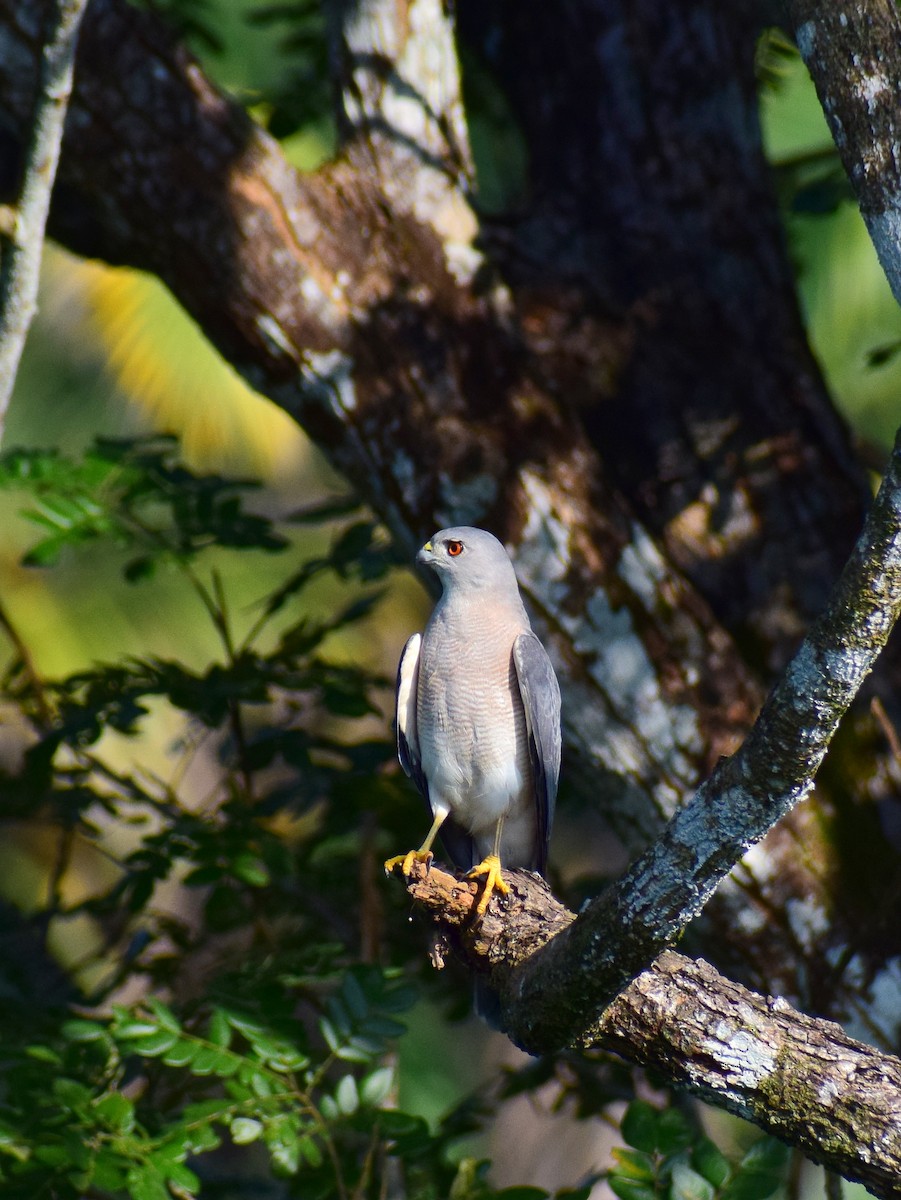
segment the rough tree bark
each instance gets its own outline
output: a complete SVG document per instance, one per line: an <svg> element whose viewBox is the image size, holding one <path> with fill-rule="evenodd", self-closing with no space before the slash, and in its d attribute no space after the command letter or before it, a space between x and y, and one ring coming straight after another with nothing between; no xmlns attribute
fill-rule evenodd
<svg viewBox="0 0 901 1200"><path fill-rule="evenodd" d="M802 337L754 116L749 25L740 6L580 3L552 16L494 6L481 17L463 8L464 28L477 48L490 45L532 150L532 187L516 223L479 223L465 193L469 169L448 22L435 2L360 6L342 30L349 143L338 161L305 178L290 170L272 140L215 90L154 19L117 0L93 0L86 20L51 229L73 249L158 273L234 366L292 414L361 488L407 550L451 520L487 524L512 544L532 611L565 681L568 779L605 812L631 851L642 850L721 755L734 749L763 698L759 674L780 661L826 593L860 523L865 488ZM862 957L857 918L873 899L833 889L847 875L836 843L825 836L832 812L810 802L734 872L709 908L710 952L756 985L852 1020L888 1045L897 1039L897 1012L882 1012L858 982L887 979L900 950L901 921L888 921ZM39 3L0 0L0 118L10 146L22 140L35 90ZM885 864L878 894L887 896L898 861L872 817L855 812L871 857ZM422 46L427 27L441 50L437 91ZM386 71L370 79L365 64L386 59Z"/></svg>
<svg viewBox="0 0 901 1200"><path fill-rule="evenodd" d="M850 1038L833 1022L812 1019L792 1009L783 998L762 997L723 978L709 964L667 950L651 967L639 974L605 1011L587 1024L580 1020L574 1046L603 1046L653 1069L676 1086L741 1116L804 1150L811 1158L847 1178L864 1183L875 1196L898 1197L901 1174L901 1061ZM416 863L408 882L408 891L435 926L437 934L477 971L490 973L493 984L526 976L550 940L572 927L577 918L556 901L540 878L521 871L508 873L512 893L505 899L493 898L483 922L472 924L480 885ZM512 1036L527 1049L539 1049L527 1029L513 1025Z"/></svg>
<svg viewBox="0 0 901 1200"><path fill-rule="evenodd" d="M761 142L753 48L761 27L760 6L689 0L674 13L654 0L591 0L564 7L518 4L513 0L462 4L462 26L500 75L524 130L530 156L530 200L514 228L517 292L559 325L560 315L612 311L624 314L629 344L604 386L596 365L597 328L585 317L554 339L554 354L570 360L566 382L576 388L581 419L619 490L733 634L750 637L771 667L784 663L804 625L820 610L823 584L835 579L859 526L863 481L805 341ZM828 476L831 487L810 486Z"/></svg>

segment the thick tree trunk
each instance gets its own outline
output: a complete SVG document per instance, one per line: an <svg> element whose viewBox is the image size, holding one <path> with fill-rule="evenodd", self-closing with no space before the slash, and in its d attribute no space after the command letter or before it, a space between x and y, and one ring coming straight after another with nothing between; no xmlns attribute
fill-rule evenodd
<svg viewBox="0 0 901 1200"><path fill-rule="evenodd" d="M655 0L589 0L563 7L477 0L461 5L462 25L497 70L525 134L530 156L530 193L516 231L518 293L559 325L569 316L565 338L554 338L554 354L572 354L568 379L575 381L580 417L619 490L732 633L752 640L770 668L782 664L801 631L821 607L824 586L835 580L862 521L866 485L804 339L758 122L754 56L757 27L741 5L689 0L675 11ZM622 314L627 333L605 387L595 364L601 340L589 314L600 310Z"/></svg>

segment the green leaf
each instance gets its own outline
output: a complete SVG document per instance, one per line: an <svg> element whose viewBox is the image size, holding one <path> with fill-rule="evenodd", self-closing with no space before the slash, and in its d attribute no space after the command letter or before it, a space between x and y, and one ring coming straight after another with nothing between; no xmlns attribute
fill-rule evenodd
<svg viewBox="0 0 901 1200"><path fill-rule="evenodd" d="M694 1132L686 1116L679 1110L675 1108L668 1108L660 1112L657 1124L657 1150L665 1156L670 1156L688 1148L692 1143L694 1136Z"/></svg>
<svg viewBox="0 0 901 1200"><path fill-rule="evenodd" d="M369 1010L369 1005L360 985L352 972L348 972L343 979L341 989L342 996L351 1017L359 1021L365 1017Z"/></svg>
<svg viewBox="0 0 901 1200"><path fill-rule="evenodd" d="M308 1064L309 1059L287 1042L274 1040L267 1037L255 1037L252 1041L253 1048L259 1057L275 1071L284 1072L301 1069Z"/></svg>
<svg viewBox="0 0 901 1200"><path fill-rule="evenodd" d="M293 1175L297 1173L300 1163L300 1153L299 1142L281 1143L269 1149L275 1173L285 1176Z"/></svg>
<svg viewBox="0 0 901 1200"><path fill-rule="evenodd" d="M52 1167L63 1167L70 1165L69 1152L66 1146L58 1144L44 1144L35 1147L33 1155L35 1160Z"/></svg>
<svg viewBox="0 0 901 1200"><path fill-rule="evenodd" d="M212 1014L208 1025L207 1036L208 1040L223 1049L228 1048L231 1040L232 1028L226 1015L221 1009L215 1009Z"/></svg>
<svg viewBox="0 0 901 1200"><path fill-rule="evenodd" d="M374 1038L387 1039L392 1039L400 1037L406 1032L406 1025L385 1015L369 1016L360 1025L361 1032Z"/></svg>
<svg viewBox="0 0 901 1200"><path fill-rule="evenodd" d="M156 1017L159 1024L164 1028L178 1034L181 1034L181 1026L175 1015L169 1007L153 996L147 999L147 1004Z"/></svg>
<svg viewBox="0 0 901 1200"><path fill-rule="evenodd" d="M94 1109L96 1113L107 1127L118 1132L128 1132L132 1130L135 1122L134 1105L130 1099L118 1092L111 1092L102 1097L95 1102Z"/></svg>
<svg viewBox="0 0 901 1200"><path fill-rule="evenodd" d="M652 1154L658 1147L658 1123L661 1113L655 1108L643 1100L634 1100L628 1105L621 1120L620 1131L626 1143L638 1150Z"/></svg>
<svg viewBox="0 0 901 1200"><path fill-rule="evenodd" d="M135 1020L128 1020L116 1024L115 1029L116 1036L122 1039L135 1040L157 1035L160 1031L158 1025L147 1021Z"/></svg>
<svg viewBox="0 0 901 1200"><path fill-rule="evenodd" d="M179 1189L179 1194L183 1197L195 1196L200 1191L201 1183L199 1177L182 1163L173 1162L166 1168L164 1173L171 1187Z"/></svg>
<svg viewBox="0 0 901 1200"><path fill-rule="evenodd" d="M307 1135L300 1138L298 1142L298 1147L301 1155L311 1167L316 1168L320 1167L324 1160L322 1151L314 1139L311 1136Z"/></svg>
<svg viewBox="0 0 901 1200"><path fill-rule="evenodd" d="M263 1124L258 1120L246 1117L237 1117L231 1122L230 1129L231 1138L236 1144L241 1145L249 1144L257 1140L263 1134Z"/></svg>
<svg viewBox="0 0 901 1200"><path fill-rule="evenodd" d="M762 1172L769 1172L775 1175L781 1173L787 1166L791 1152L788 1146L774 1138L768 1137L763 1137L753 1144L742 1159L740 1165L742 1170L751 1169Z"/></svg>
<svg viewBox="0 0 901 1200"><path fill-rule="evenodd" d="M351 1075L345 1075L338 1083L335 1094L335 1099L339 1109L344 1115L351 1115L356 1112L359 1106L359 1095L355 1078Z"/></svg>
<svg viewBox="0 0 901 1200"><path fill-rule="evenodd" d="M177 1128L156 1149L153 1154L154 1161L158 1163L168 1163L184 1161L193 1148L190 1131L183 1128Z"/></svg>
<svg viewBox="0 0 901 1200"><path fill-rule="evenodd" d="M62 1059L58 1053L46 1046L36 1044L27 1046L25 1052L30 1058L57 1066L62 1066Z"/></svg>
<svg viewBox="0 0 901 1200"><path fill-rule="evenodd" d="M189 1132L190 1142L189 1148L192 1154L201 1154L215 1149L221 1145L222 1141L211 1123L206 1125L198 1125Z"/></svg>
<svg viewBox="0 0 901 1200"><path fill-rule="evenodd" d="M193 1074L201 1076L209 1075L228 1076L234 1073L239 1066L239 1062L235 1056L212 1047L201 1047L193 1058L190 1064L190 1069Z"/></svg>
<svg viewBox="0 0 901 1200"><path fill-rule="evenodd" d="M380 1056L384 1048L382 1043L355 1037L338 1046L335 1052L337 1057L342 1061L361 1064L368 1064L375 1058Z"/></svg>
<svg viewBox="0 0 901 1200"><path fill-rule="evenodd" d="M254 1072L250 1078L250 1085L255 1095L263 1099L269 1098L273 1095L275 1090L273 1081L267 1075L260 1072Z"/></svg>
<svg viewBox="0 0 901 1200"><path fill-rule="evenodd" d="M722 1188L731 1175L731 1167L729 1161L709 1138L704 1137L697 1142L692 1150L691 1161L692 1167L717 1188Z"/></svg>
<svg viewBox="0 0 901 1200"><path fill-rule="evenodd" d="M331 996L327 1003L328 1015L339 1038L343 1041L351 1035L353 1024L345 1006L338 996Z"/></svg>
<svg viewBox="0 0 901 1200"><path fill-rule="evenodd" d="M20 1162L26 1162L31 1155L31 1149L26 1139L18 1132L6 1125L0 1124L0 1154L4 1154Z"/></svg>
<svg viewBox="0 0 901 1200"><path fill-rule="evenodd" d="M145 1057L156 1057L161 1056L173 1048L178 1039L175 1033L165 1029L158 1029L148 1036L143 1036L137 1039L131 1039L135 1041L134 1050Z"/></svg>
<svg viewBox="0 0 901 1200"><path fill-rule="evenodd" d="M616 1163L615 1173L622 1177L651 1182L657 1177L652 1160L648 1154L643 1151L619 1147L612 1147L611 1154Z"/></svg>
<svg viewBox="0 0 901 1200"><path fill-rule="evenodd" d="M163 1179L155 1168L148 1164L142 1164L129 1169L127 1177L127 1187L131 1200L172 1200L171 1195Z"/></svg>
<svg viewBox="0 0 901 1200"><path fill-rule="evenodd" d="M105 1039L109 1036L106 1028L96 1022L78 1019L73 1019L64 1023L62 1027L63 1036L71 1041L80 1042L91 1042Z"/></svg>
<svg viewBox="0 0 901 1200"><path fill-rule="evenodd" d="M267 1030L260 1022L229 1009L221 1009L219 1010L235 1030L250 1041L257 1037L266 1035Z"/></svg>
<svg viewBox="0 0 901 1200"><path fill-rule="evenodd" d="M243 852L235 857L231 864L232 870L236 877L253 887L266 887L271 881L268 869L263 861L256 855L249 852Z"/></svg>
<svg viewBox="0 0 901 1200"><path fill-rule="evenodd" d="M93 1163L91 1182L93 1192L98 1190L115 1193L125 1190L127 1179L127 1164L112 1147L101 1146L98 1150Z"/></svg>
<svg viewBox="0 0 901 1200"><path fill-rule="evenodd" d="M735 1171L734 1176L723 1192L724 1200L765 1200L783 1184L785 1178L789 1155L788 1148L774 1139L766 1137L756 1142L745 1155Z"/></svg>
<svg viewBox="0 0 901 1200"><path fill-rule="evenodd" d="M52 1086L54 1096L60 1101L62 1105L70 1109L77 1110L90 1104L92 1097L90 1089L78 1081L65 1077L61 1077L54 1080Z"/></svg>
<svg viewBox="0 0 901 1200"><path fill-rule="evenodd" d="M383 1067L374 1071L365 1077L360 1085L360 1099L363 1104L370 1107L376 1107L389 1095L394 1082L394 1070L390 1067Z"/></svg>
<svg viewBox="0 0 901 1200"><path fill-rule="evenodd" d="M608 1178L608 1185L615 1195L621 1200L656 1200L656 1190L654 1185L624 1178L611 1174Z"/></svg>
<svg viewBox="0 0 901 1200"><path fill-rule="evenodd" d="M325 1042L331 1052L336 1053L340 1047L341 1043L341 1039L333 1025L327 1018L324 1017L319 1020L319 1028Z"/></svg>
<svg viewBox="0 0 901 1200"><path fill-rule="evenodd" d="M296 1119L292 1116L285 1114L269 1122L264 1129L264 1139L269 1150L275 1172L282 1175L291 1175L296 1173L300 1164L300 1132Z"/></svg>
<svg viewBox="0 0 901 1200"><path fill-rule="evenodd" d="M178 1039L172 1045L162 1056L163 1062L169 1066L180 1067L188 1065L202 1047L197 1043L182 1039Z"/></svg>
<svg viewBox="0 0 901 1200"><path fill-rule="evenodd" d="M183 1114L185 1121L192 1123L204 1120L224 1119L230 1115L232 1105L228 1100L220 1098L212 1098L187 1105Z"/></svg>
<svg viewBox="0 0 901 1200"><path fill-rule="evenodd" d="M684 1161L680 1160L674 1164L671 1176L671 1200L715 1200L716 1191L711 1183L687 1165Z"/></svg>

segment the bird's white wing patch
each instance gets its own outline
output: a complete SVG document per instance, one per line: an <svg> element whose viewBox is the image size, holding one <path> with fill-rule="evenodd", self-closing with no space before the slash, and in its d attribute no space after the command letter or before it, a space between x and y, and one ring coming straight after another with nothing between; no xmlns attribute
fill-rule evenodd
<svg viewBox="0 0 901 1200"><path fill-rule="evenodd" d="M413 778L420 790L425 794L421 765L416 713L420 650L422 641L422 634L416 633L409 638L402 652L398 669L396 691L396 725L398 758L406 774Z"/></svg>

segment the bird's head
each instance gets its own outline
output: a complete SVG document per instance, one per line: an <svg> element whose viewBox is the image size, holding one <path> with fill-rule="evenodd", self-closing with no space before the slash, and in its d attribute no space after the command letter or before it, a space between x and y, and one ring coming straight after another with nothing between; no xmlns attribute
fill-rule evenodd
<svg viewBox="0 0 901 1200"><path fill-rule="evenodd" d="M502 543L490 533L479 528L462 526L439 530L416 554L416 563L434 572L440 581L443 594L448 597L458 594L494 592L509 597L519 603L519 591L512 563Z"/></svg>

